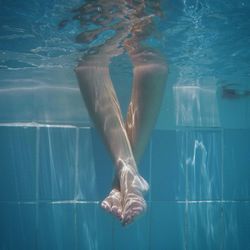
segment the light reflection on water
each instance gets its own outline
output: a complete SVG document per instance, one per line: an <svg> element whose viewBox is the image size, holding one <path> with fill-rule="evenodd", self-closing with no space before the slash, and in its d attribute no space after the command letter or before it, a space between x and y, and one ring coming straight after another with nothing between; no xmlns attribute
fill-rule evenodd
<svg viewBox="0 0 250 250"><path fill-rule="evenodd" d="M216 83L211 82L211 79L208 79L209 82L204 86L200 84L190 85L182 85L182 84L174 86L175 109L176 123L177 126L196 126L201 127L205 126L210 127L219 127L220 125L218 106L217 97L217 90Z"/></svg>
<svg viewBox="0 0 250 250"><path fill-rule="evenodd" d="M250 34L249 27L249 4L244 1L214 1L202 0L196 1L185 0L173 2L167 1L162 2L165 17L157 25L161 35L154 39L148 39L149 43L156 44L158 38L163 53L168 59L170 70L168 91L174 90L174 100L170 102L168 94L165 100L167 107L163 107L160 121L170 118L173 109L178 112L173 121L167 121L172 124L188 126L194 124L198 126L224 126L219 110L226 108L216 96L218 88L232 84L246 88L250 77L248 64L250 57L248 47ZM76 81L73 71L77 60L82 54L86 48L84 44L78 44L74 42L75 37L83 31L77 21L68 22L63 29L58 29L58 25L62 20L72 18L71 9L81 5L81 1L77 0L72 1L54 1L50 3L35 1L30 1L26 3L5 3L1 9L1 32L0 37L1 43L0 54L1 76L0 83L2 92L13 86L13 79L20 80L19 87L26 89L27 85L25 81L32 78L36 75L36 80L45 85L64 87L77 87ZM81 122L87 124L91 124L79 94L80 109L75 113L72 104L76 97L69 92L66 96L58 90L58 94L65 103L55 104L52 106L40 105L41 113L47 113L50 118L47 122L52 122L51 118L55 115L54 122L59 121ZM131 76L127 78L127 73L131 74L131 65L123 62L123 56L110 67L120 69L116 76L116 70L112 70L115 79L126 79L130 80ZM18 109L1 118L5 120L16 121L20 119L20 112L26 115L27 111ZM61 115L65 109L74 114L70 117L59 117L51 110L62 110ZM14 92L11 101L15 100L18 106L23 107L18 103L24 103L23 95ZM43 97L53 96L52 89L47 89ZM163 128L169 128L168 124L161 122L156 127ZM210 108L206 107L206 101L213 105ZM189 89L190 85L196 85L198 88ZM41 118L34 115L33 120L40 120ZM24 116L22 120L30 120L29 116ZM250 112L249 107L246 116ZM173 80L172 74L176 75ZM229 124L228 118L225 122ZM62 75L66 76L63 80ZM45 115L42 119L46 120Z"/></svg>

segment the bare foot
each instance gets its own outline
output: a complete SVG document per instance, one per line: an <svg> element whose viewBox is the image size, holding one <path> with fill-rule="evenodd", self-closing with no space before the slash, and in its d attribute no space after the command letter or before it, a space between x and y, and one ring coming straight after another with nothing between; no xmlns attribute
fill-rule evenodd
<svg viewBox="0 0 250 250"><path fill-rule="evenodd" d="M120 220L122 220L122 203L121 205L122 198L121 193L117 188L113 188L107 197L103 200L101 204L102 208L106 210L107 212L111 213L115 216Z"/></svg>
<svg viewBox="0 0 250 250"><path fill-rule="evenodd" d="M124 167L121 172L120 177L120 183L122 199L122 205L123 209L122 214L122 224L125 225L132 223L136 217L137 217L145 212L147 206L144 198L143 195L148 191L149 187L148 183L134 170L129 167Z"/></svg>

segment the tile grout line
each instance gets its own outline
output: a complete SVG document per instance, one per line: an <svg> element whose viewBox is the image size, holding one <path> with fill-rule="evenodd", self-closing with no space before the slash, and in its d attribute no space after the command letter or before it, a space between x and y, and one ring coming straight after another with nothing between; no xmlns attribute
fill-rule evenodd
<svg viewBox="0 0 250 250"><path fill-rule="evenodd" d="M79 171L79 128L76 128L75 141L75 167L74 165L75 169L74 184L74 200L76 200L77 195L77 191Z"/></svg>
<svg viewBox="0 0 250 250"><path fill-rule="evenodd" d="M37 202L35 201L0 201L0 204L8 204L27 205L46 204L97 204L101 203L98 201L94 201L74 200L60 200L56 201L46 200L41 200ZM250 200L223 200L225 201L217 200L206 200L200 201L202 200L192 201L171 201L167 200L169 201L157 201L149 202L150 204L157 203L165 203L172 204L170 203L181 204L219 204L217 203L225 204L229 204L246 203L250 203Z"/></svg>
<svg viewBox="0 0 250 250"><path fill-rule="evenodd" d="M115 239L114 241L115 237L115 225L114 218L112 218L112 238L111 236L112 244L112 249L115 250Z"/></svg>
<svg viewBox="0 0 250 250"><path fill-rule="evenodd" d="M153 143L152 139L151 139L149 147L150 147L149 150L150 150L149 155L149 179L150 185L149 200L151 203L152 199L152 187L151 189L152 183L152 151Z"/></svg>
<svg viewBox="0 0 250 250"><path fill-rule="evenodd" d="M93 129L92 125L72 123L73 124L55 123L46 123L38 122L29 121L25 122L0 122L0 127L43 127L62 128L76 128L89 129ZM220 131L221 129L238 130L249 130L249 128L247 127L230 128L216 127L203 127L181 126L177 126L174 128L164 128L166 129L155 128L154 131L175 131L179 132L188 131Z"/></svg>
<svg viewBox="0 0 250 250"><path fill-rule="evenodd" d="M221 208L222 224L222 231L223 229L222 235L224 240L222 242L222 249L224 249L225 231L225 223L224 206L223 207L224 199L224 138L225 134L224 133L224 129L221 129Z"/></svg>
<svg viewBox="0 0 250 250"><path fill-rule="evenodd" d="M75 181L74 199L76 202L77 192L78 175L79 159L79 128L76 128L75 139L76 143L75 144L75 178L74 182ZM77 231L78 233L77 218L77 204L78 203L74 202L74 220L75 234L74 232L75 250L79 249L78 248L78 238Z"/></svg>
<svg viewBox="0 0 250 250"><path fill-rule="evenodd" d="M81 125L77 126L79 125L63 124L51 124L35 122L11 122L1 123L0 121L0 127L34 127L38 128L42 127L49 128L78 128L89 129L93 128L91 126Z"/></svg>
<svg viewBox="0 0 250 250"><path fill-rule="evenodd" d="M185 241L184 239L185 245L185 250L188 250L188 206L189 202L188 200L189 190L189 186L188 171L188 167L186 163L185 161L185 163L185 195ZM187 131L182 131L182 133L186 133L184 135L185 141L184 139L185 144L185 148L186 150L187 146L186 144L189 138L189 133L185 132Z"/></svg>
<svg viewBox="0 0 250 250"><path fill-rule="evenodd" d="M224 131L222 128L221 133L221 200L223 203L224 199Z"/></svg>
<svg viewBox="0 0 250 250"><path fill-rule="evenodd" d="M35 221L36 227L36 246L38 249L38 245L39 223L39 193L40 189L39 172L40 166L39 162L40 150L40 130L39 126L36 130L36 163L35 161L36 167L35 165L36 171L36 205L35 203L36 209L36 223Z"/></svg>

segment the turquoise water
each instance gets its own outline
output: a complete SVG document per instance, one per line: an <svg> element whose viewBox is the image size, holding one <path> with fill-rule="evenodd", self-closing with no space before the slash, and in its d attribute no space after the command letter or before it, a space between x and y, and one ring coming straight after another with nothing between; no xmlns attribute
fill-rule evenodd
<svg viewBox="0 0 250 250"><path fill-rule="evenodd" d="M142 175L149 181L151 188L147 196L148 210L145 216L127 228L121 227L119 223L101 209L99 203L109 191L112 177L112 163L97 133L91 123L81 98L73 70L83 48L74 42L74 37L81 31L76 23L71 23L63 29L58 29L58 23L69 16L70 10L82 1L30 1L23 2L13 1L1 1L0 20L0 225L0 250L11 249L68 249L118 249L188 250L199 249L250 249L250 94L249 72L250 52L250 4L246 1L187 1L161 1L166 17L157 26L161 34L160 47L169 62L169 72L166 93L160 115L140 167ZM132 70L130 61L126 55L121 55L112 61L111 73L124 113L127 104L131 86ZM152 43L156 46L159 41L152 39Z"/></svg>

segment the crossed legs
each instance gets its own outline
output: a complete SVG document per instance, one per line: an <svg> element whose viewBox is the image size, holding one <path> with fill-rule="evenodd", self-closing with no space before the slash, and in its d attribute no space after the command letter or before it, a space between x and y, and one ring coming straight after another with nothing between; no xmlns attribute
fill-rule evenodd
<svg viewBox="0 0 250 250"><path fill-rule="evenodd" d="M131 101L129 105L126 123L124 123L121 113L120 107L110 78L108 65L107 61L102 63L93 60L87 61L76 68L76 74L78 78L79 86L89 113L95 125L100 132L112 156L115 167L115 176L112 189L109 195L102 203L102 207L116 216L121 220L124 225L131 223L134 219L146 209L146 203L143 196L148 189L148 184L140 175L137 168L138 163L147 143L158 113L163 95L167 72L165 64L155 62L143 64L137 64L135 58L133 87Z"/></svg>

